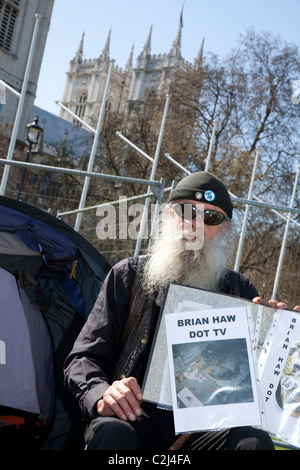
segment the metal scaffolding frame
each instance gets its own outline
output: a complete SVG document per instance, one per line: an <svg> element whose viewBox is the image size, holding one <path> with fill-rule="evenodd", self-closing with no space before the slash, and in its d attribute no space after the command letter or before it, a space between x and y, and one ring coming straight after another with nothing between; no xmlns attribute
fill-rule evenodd
<svg viewBox="0 0 300 470"><path fill-rule="evenodd" d="M240 234L239 247L236 258L236 266L239 264L246 228L249 206L269 209L286 220L286 224L273 288L272 298L276 298L285 252L288 233L291 222L300 225L292 217L292 215L300 215L300 209L293 207L299 178L300 167L298 167L291 199L290 207L254 200L252 196L253 186L258 156L258 152L256 152L255 162L247 199L237 197L231 193L230 194L233 203L241 204L246 206L242 229ZM156 206L158 210L165 193L170 191L172 187L165 188L165 180L163 177L159 182L152 179L147 180L143 179L106 174L88 171L57 167L34 163L17 161L4 159L0 159L0 164L25 168L42 170L52 172L66 174L71 174L88 178L97 178L104 179L116 182L146 185L148 188L147 193L127 198L126 201L132 201L142 199L148 200L147 209L148 209L151 196L156 197ZM112 205L119 204L119 199L108 203L87 207L81 207L77 209L69 211L56 213L58 218L71 214L77 214L98 209L107 205ZM135 255L139 254L140 248L148 213L145 206L143 222L141 225L135 249ZM191 172L178 163L167 154L164 154L166 158L183 170L186 174L190 174ZM155 168L153 164L153 170L151 176L155 174ZM287 218L280 213L288 213ZM158 160L159 150L156 159L156 166Z"/></svg>
<svg viewBox="0 0 300 470"><path fill-rule="evenodd" d="M248 219L249 206L263 207L272 210L277 215L283 218L286 222L281 249L274 282L272 294L272 298L275 299L277 294L285 252L290 223L292 222L299 226L298 222L291 218L292 214L300 215L300 209L293 208L298 184L300 167L298 166L296 170L296 175L290 205L289 207L276 205L263 202L259 198L252 196L255 177L257 167L259 158L259 152L257 148L255 151L255 159L247 199L239 198L230 192L229 193L233 202L244 204L246 205L240 237L236 256L234 269L237 270L239 269L244 240L246 232L246 227ZM210 144L209 152L206 164L205 171L209 171L210 158L211 154L212 144L214 138L215 122ZM169 154L165 154L165 157L169 159L173 163L183 170L188 174L191 173L181 165L171 158ZM288 213L287 217L283 216L280 212ZM254 202L253 199L257 199Z"/></svg>
<svg viewBox="0 0 300 470"><path fill-rule="evenodd" d="M168 93L154 159L152 158L136 146L119 132L116 133L124 141L152 163L151 175L149 180L124 177L93 172L94 161L100 136L101 129L114 61L111 60L96 130L94 129L73 113L60 102L57 103L89 130L95 134L87 171L83 171L26 162L14 161L13 154L20 123L20 119L24 104L31 67L41 16L36 13L36 18L21 94L18 93L3 81L1 81L8 89L19 96L19 101L8 153L6 159L0 159L0 163L5 165L0 187L0 195L4 195L11 166L18 166L26 168L42 169L51 172L72 174L85 177L83 189L78 209L72 211L57 213L58 218L68 214L76 214L75 230L79 231L83 211L96 209L104 205L99 205L86 208L85 203L91 177L112 180L118 182L142 184L147 184L147 193L133 198L127 198L128 201L138 199L145 198L145 205L135 251L135 255L139 254L141 242L143 236L151 196L156 196L156 212L158 212L164 193L172 188L164 188L165 181L162 177L161 182L155 181L155 177L169 104L170 97ZM233 202L246 205L235 263L235 269L239 268L247 222L249 206L256 206L270 209L279 216L286 220L286 225L273 290L273 296L276 296L286 246L286 242L290 224L292 222L299 225L297 221L291 218L292 214L300 215L300 210L293 207L299 178L299 166L297 171L291 202L289 207L266 203L252 195L258 159L258 151L256 151L254 165L247 199L239 198L230 193ZM208 153L206 160L205 171L209 171L216 127L216 122L214 121ZM166 158L187 174L192 173L173 159L169 154L165 154ZM113 201L109 204L118 204L119 201ZM288 214L286 218L281 212Z"/></svg>
<svg viewBox="0 0 300 470"><path fill-rule="evenodd" d="M105 107L113 68L114 62L112 59L110 63L107 79L105 87L104 94L99 115L96 132L95 133L93 144L89 160L87 170L88 172L92 171L96 154L102 125L104 117ZM85 179L80 201L79 205L79 209L84 207L87 195L90 179L89 175ZM80 227L82 217L82 213L78 212L74 228L78 232Z"/></svg>
<svg viewBox="0 0 300 470"><path fill-rule="evenodd" d="M167 93L165 106L162 120L157 144L154 158L152 158L127 139L119 132L115 133L122 139L140 153L152 163L152 168L150 177L150 181L153 181L155 177L160 151L170 101L171 95ZM92 150L88 166L88 171L92 169L100 134L101 126L103 120L106 98L108 93L112 69L111 65L107 80L98 123L97 130L91 129L95 134ZM146 224L150 200L150 197L154 195L151 191L151 185L149 185L145 199L145 205L140 226L139 234L136 245L135 251L135 255L139 254L141 244ZM86 184L84 188L82 197L78 209L72 212L73 214L77 214L74 230L79 231L81 219L87 192L89 179L89 175L85 180ZM164 179L161 179L159 185L159 189L156 195L157 199L156 204L156 213L153 221L155 221L164 193ZM70 211L63 213L59 213L58 216L66 215L71 213ZM78 117L72 113L74 118ZM112 203L117 204L118 200ZM69 111L67 107L65 111ZM84 122L80 119L79 119L82 123ZM96 207L102 207L100 205ZM153 227L151 229L152 232Z"/></svg>
<svg viewBox="0 0 300 470"><path fill-rule="evenodd" d="M148 180L144 179L110 175L93 171L94 162L99 141L106 103L114 61L110 61L110 65L96 130L73 113L61 103L57 103L95 135L87 169L86 171L13 160L13 156L17 134L19 130L20 120L26 94L29 75L39 24L41 17L36 14L36 22L23 83L21 94L1 81L8 89L20 97L8 152L6 159L0 159L0 164L4 165L4 170L0 187L0 195L4 195L11 166L40 170L57 173L74 175L84 177L84 183L78 209L62 212L58 212L56 216L60 218L70 214L76 214L75 230L79 232L83 213L88 211L92 211L102 207L120 204L120 200L88 207L84 207L91 177L122 183L129 183L147 185L147 193L122 199L127 202L144 199L145 203L134 255L139 254L145 226L148 222L148 211L151 196L156 198L156 209L153 223L155 222L164 194L172 189L176 185L174 180L171 187L165 188L165 179L163 178L159 181L155 180L157 167L159 159L161 146L169 105L170 95L167 95L165 107L154 158L149 156L119 132L116 135L152 163L151 174ZM241 198L229 193L233 203L245 205L245 209L236 257L234 269L239 269L247 225L250 206L268 209L286 221L282 244L273 287L272 298L276 298L281 273L286 249L287 239L291 223L300 225L291 215L300 215L300 210L294 207L300 172L300 166L297 167L295 179L289 207L264 202L253 194L253 190L259 157L259 153L256 149L253 168L247 199ZM213 122L213 128L204 171L209 171L217 122ZM174 160L169 154L163 155L186 175L193 173ZM274 442L281 447L290 448L294 447L278 441Z"/></svg>

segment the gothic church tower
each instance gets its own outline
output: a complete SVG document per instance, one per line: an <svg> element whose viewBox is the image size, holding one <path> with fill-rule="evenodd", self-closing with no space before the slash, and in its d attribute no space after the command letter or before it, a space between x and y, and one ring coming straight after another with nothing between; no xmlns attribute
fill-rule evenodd
<svg viewBox="0 0 300 470"><path fill-rule="evenodd" d="M181 57L181 39L183 24L181 12L177 35L168 54L151 55L151 48L152 26L151 27L144 47L137 59L135 67L132 66L133 54L132 48L124 71L117 66L113 68L108 97L106 105L106 109L113 112L124 114L127 108L127 104L142 101L148 91L154 88L158 94L164 94L168 92L169 84L172 80L174 71L179 70L183 72L200 69L202 63L203 43L194 64L189 63ZM110 56L110 38L111 32L109 32L107 40L101 55L98 59L83 60L84 34L74 58L70 63L63 96L62 104L79 117L89 124L95 124L99 115L109 68ZM60 109L60 116L67 120L77 122L67 111Z"/></svg>
<svg viewBox="0 0 300 470"><path fill-rule="evenodd" d="M111 32L109 32L106 43L100 56L96 59L83 60L84 33L75 56L71 62L67 74L64 92L62 100L62 104L79 117L90 125L95 125L99 115L110 65L110 40ZM114 66L110 84L109 94L107 99L106 108L111 111L119 113L124 113L128 97L129 89L132 77L132 51L124 71L117 66ZM62 109L60 112L60 117L78 124L76 119L72 118L71 114Z"/></svg>

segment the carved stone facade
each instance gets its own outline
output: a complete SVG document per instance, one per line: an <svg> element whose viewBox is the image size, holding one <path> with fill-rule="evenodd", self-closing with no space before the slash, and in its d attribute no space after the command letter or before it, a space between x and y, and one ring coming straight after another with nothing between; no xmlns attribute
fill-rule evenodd
<svg viewBox="0 0 300 470"><path fill-rule="evenodd" d="M153 88L159 93L167 93L175 70L187 71L192 69L197 70L202 65L203 43L200 48L198 56L193 65L181 57L181 38L183 25L181 13L177 34L169 53L155 55L151 55L151 45L152 27L151 27L144 47L137 59L135 67L133 67L133 48L131 52L124 70L115 65L113 69L108 96L105 109L122 114L126 112L128 103L142 101L149 90ZM104 94L105 86L108 74L110 59L110 31L105 46L99 58L92 60L83 60L84 34L81 40L75 56L70 64L65 85L62 101L63 106L89 124L95 124L98 118ZM61 108L60 117L73 122L79 122L69 112Z"/></svg>
<svg viewBox="0 0 300 470"><path fill-rule="evenodd" d="M37 35L35 52L31 66L24 106L19 128L18 139L23 140L25 136L25 126L30 120L37 89L37 84L52 12L54 0L0 0L0 79L17 92L21 92L35 25L35 13L40 14L41 18ZM14 121L19 100L18 96L2 84L0 92L0 120L2 125L8 124L12 125Z"/></svg>

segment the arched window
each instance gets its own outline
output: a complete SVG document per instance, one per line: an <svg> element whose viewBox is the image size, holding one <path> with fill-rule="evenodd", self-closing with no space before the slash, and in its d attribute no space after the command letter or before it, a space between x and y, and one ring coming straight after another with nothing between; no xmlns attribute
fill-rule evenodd
<svg viewBox="0 0 300 470"><path fill-rule="evenodd" d="M106 112L104 118L106 120L108 119L108 115L111 110L112 106L112 105L111 101L106 101L105 106L105 110Z"/></svg>
<svg viewBox="0 0 300 470"><path fill-rule="evenodd" d="M8 1L0 0L0 47L7 51L10 51L11 44L14 30L17 17L19 11L15 7L19 5L19 0L10 0Z"/></svg>
<svg viewBox="0 0 300 470"><path fill-rule="evenodd" d="M83 119L85 112L86 107L87 95L86 93L82 93L79 97L79 98L77 102L75 110L75 114L80 118ZM81 124L77 121L76 124L79 125Z"/></svg>

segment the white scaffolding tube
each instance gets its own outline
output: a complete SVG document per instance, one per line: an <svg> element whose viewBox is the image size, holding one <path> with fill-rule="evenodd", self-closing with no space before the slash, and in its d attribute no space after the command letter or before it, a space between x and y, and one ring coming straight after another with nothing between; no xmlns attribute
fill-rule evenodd
<svg viewBox="0 0 300 470"><path fill-rule="evenodd" d="M167 97L163 117L160 130L158 141L154 158L151 173L150 179L154 181L161 146L162 138L164 131L165 124L168 111L169 103L171 95L167 94ZM150 198L146 198L145 204L143 212L138 236L134 255L137 256L139 253L140 248L145 226L147 222L149 204L150 202ZM148 188L148 194L150 194L150 188Z"/></svg>
<svg viewBox="0 0 300 470"><path fill-rule="evenodd" d="M35 18L35 24L32 39L25 71L22 87L15 119L11 138L7 156L7 160L10 161L13 159L13 155L18 132L19 130L20 121L23 110L29 78L31 69L32 61L34 55L39 25L42 16L36 13ZM4 195L5 193L7 183L10 170L10 166L5 165L2 177L0 189L0 195Z"/></svg>
<svg viewBox="0 0 300 470"><path fill-rule="evenodd" d="M97 149L105 110L105 106L109 88L114 62L114 60L111 60L103 98L100 111L96 132L94 138L93 145L90 156L87 170L88 172L92 171L93 166ZM79 205L79 209L82 209L84 207L87 195L90 179L89 175L85 179L80 201ZM82 218L82 211L77 214L75 225L74 228L75 231L79 231Z"/></svg>
<svg viewBox="0 0 300 470"><path fill-rule="evenodd" d="M180 164L173 159L169 154L165 153L165 157L170 161L180 168L180 169L188 175L192 173L191 172L185 168Z"/></svg>
<svg viewBox="0 0 300 470"><path fill-rule="evenodd" d="M7 89L8 89L18 97L22 96L21 95L20 93L15 90L15 89L11 87L6 83L2 80L0 80L0 84L4 85Z"/></svg>
<svg viewBox="0 0 300 470"><path fill-rule="evenodd" d="M209 149L206 161L205 171L208 171L209 166L210 166L212 151L214 141L216 125L216 121L213 121L213 129L211 138L210 143Z"/></svg>
<svg viewBox="0 0 300 470"><path fill-rule="evenodd" d="M130 141L124 136L122 135L120 131L117 131L116 134L118 136L134 149L142 155L151 162L153 163L154 159L147 154Z"/></svg>
<svg viewBox="0 0 300 470"><path fill-rule="evenodd" d="M68 174L72 174L78 176L85 176L92 177L101 178L113 181L142 184L159 188L161 186L160 182L156 181L146 180L137 178L125 177L114 175L110 175L101 173L91 172L81 170L66 168L34 163L19 161L9 161L0 158L0 164L6 164L12 166L26 167L32 169L39 169L51 172L61 173Z"/></svg>
<svg viewBox="0 0 300 470"><path fill-rule="evenodd" d="M94 206L85 207L81 209L72 210L64 212L58 212L57 215L58 218L68 215L76 214L79 212L85 212L93 210L97 210L98 208L109 207L113 205L117 205L120 204L120 199L114 201L98 204ZM151 197L151 194L143 194L138 196L134 196L127 198L122 199L122 202L129 202L138 200L143 199L149 197Z"/></svg>
<svg viewBox="0 0 300 470"><path fill-rule="evenodd" d="M277 292L281 273L284 258L287 241L287 238L289 229L291 214L291 212L289 212L287 218L287 220L284 235L282 244L278 263L275 279L273 287L272 298L272 299L276 299ZM293 191L290 204L290 208L292 208L293 207L296 195L297 188L299 176L300 167L297 167L297 170L294 185Z"/></svg>
<svg viewBox="0 0 300 470"><path fill-rule="evenodd" d="M249 205L247 204L245 209L242 227L240 235L239 243L235 262L234 270L238 271L239 270L240 262L243 246L245 235L248 216L249 209ZM251 180L248 192L248 200L252 200L252 195L255 178L255 175L257 167L259 154L257 149L256 148L255 155L255 159L252 174Z"/></svg>
<svg viewBox="0 0 300 470"><path fill-rule="evenodd" d="M63 109L69 113L72 117L78 121L88 129L95 134L96 133L96 129L95 129L90 126L84 121L80 118L68 108L61 103L62 102L56 101L56 105L57 104Z"/></svg>

